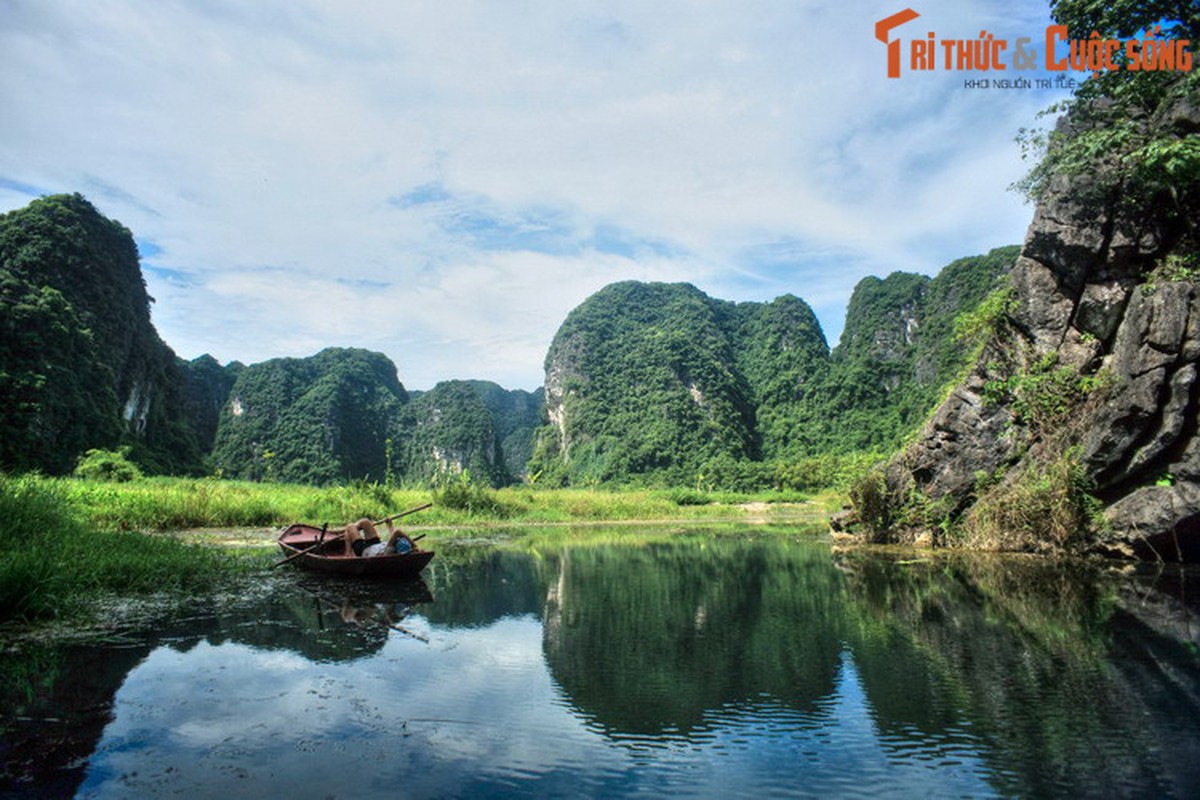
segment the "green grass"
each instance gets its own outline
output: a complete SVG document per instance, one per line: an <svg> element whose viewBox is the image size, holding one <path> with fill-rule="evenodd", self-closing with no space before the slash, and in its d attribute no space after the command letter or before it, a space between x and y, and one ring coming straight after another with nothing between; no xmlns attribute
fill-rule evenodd
<svg viewBox="0 0 1200 800"><path fill-rule="evenodd" d="M229 553L165 538L118 530L116 526L96 524L89 515L89 509L75 497L73 481L26 475L16 477L0 475L0 621L19 620L29 621L77 614L88 602L102 595L123 595L176 590L183 591L214 586L240 561Z"/></svg>
<svg viewBox="0 0 1200 800"><path fill-rule="evenodd" d="M244 482L210 479L148 478L122 483L108 483L71 478L39 478L40 482L65 494L91 525L119 530L163 531L195 528L275 526L295 521L328 522L335 527L362 517L379 518L433 501L435 506L409 519L424 525L483 525L520 523L631 520L724 519L744 513L736 506L751 502L776 504L806 502L810 495L774 492L749 495L699 492L692 490L618 490L505 488L500 490L473 489L468 497L416 489L389 489L380 485L357 482L347 486L329 487Z"/></svg>
<svg viewBox="0 0 1200 800"><path fill-rule="evenodd" d="M605 490L512 488L497 490L474 488L456 493L394 488L359 481L340 488L183 478L141 478L120 483L78 478L50 478L32 474L0 477L0 620L35 620L71 615L99 596L191 590L214 585L231 572L262 565L261 560L239 558L228 550L156 533L200 528L219 529L283 526L293 521L327 522L336 527L362 517L380 518L431 502L436 505L406 519L408 524L472 529L507 526L632 521L743 521L760 518L786 519L797 512L785 504L809 501L808 495L777 492L749 495L680 489ZM827 493L803 511L804 518L819 518L838 503L833 493Z"/></svg>

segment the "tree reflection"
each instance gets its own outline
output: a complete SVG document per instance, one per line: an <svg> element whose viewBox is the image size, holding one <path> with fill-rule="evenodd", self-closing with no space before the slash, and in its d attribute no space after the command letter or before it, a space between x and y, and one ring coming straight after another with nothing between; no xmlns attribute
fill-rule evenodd
<svg viewBox="0 0 1200 800"><path fill-rule="evenodd" d="M545 653L553 675L577 707L609 732L634 733L688 732L703 726L706 711L766 694L795 708L808 709L833 689L845 629L841 579L821 550L793 548L778 540L724 542L692 539L648 542L636 547L609 544L565 547L545 560L546 570L554 575L547 592L544 622Z"/></svg>
<svg viewBox="0 0 1200 800"><path fill-rule="evenodd" d="M858 551L834 555L848 578L864 635L853 644L859 671L885 737L906 741L915 727L932 735L946 727L949 718L962 718L989 746L985 754L994 766L998 790L1006 794L1065 795L1096 793L1098 786L1118 794L1184 795L1200 782L1197 737L1172 735L1181 723L1200 714L1200 667L1193 649L1149 631L1139 611L1122 595L1138 584L1097 564L961 554L909 560ZM1195 611L1178 605L1175 612L1196 622ZM1163 757L1168 742L1175 755Z"/></svg>
<svg viewBox="0 0 1200 800"><path fill-rule="evenodd" d="M127 675L159 647L185 653L203 642L294 653L316 664L347 663L379 657L389 639L428 636L433 646L398 644L385 659L403 652L447 710L506 721L507 694L500 709L477 707L479 694L460 697L443 655L468 638L480 649L522 647L506 664L512 686L538 682L571 709L566 724L583 723L587 742L683 745L700 753L733 723L740 737L787 722L775 741L821 748L821 733L849 724L886 767L918 759L940 763L967 752L999 795L1185 795L1200 782L1200 617L1191 591L1200 573L1177 569L1125 574L1097 564L959 554L918 554L872 549L833 552L819 539L742 532L736 535L655 533L515 539L504 546L443 547L425 582L376 584L276 575L235 598L201 598L196 608L164 615L137 627L111 628L107 641L55 646L24 644L0 650L0 794L36 787L54 795L71 795ZM481 671L476 659L462 667L477 680ZM496 624L509 617L523 617L517 626ZM533 634L513 639L513 626ZM855 753L831 761L854 764ZM539 653L535 620L543 624Z"/></svg>

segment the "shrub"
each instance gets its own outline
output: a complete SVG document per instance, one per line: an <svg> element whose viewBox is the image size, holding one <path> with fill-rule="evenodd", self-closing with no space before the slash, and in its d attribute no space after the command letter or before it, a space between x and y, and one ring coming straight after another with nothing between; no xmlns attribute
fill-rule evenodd
<svg viewBox="0 0 1200 800"><path fill-rule="evenodd" d="M1015 293L1008 284L995 290L985 297L976 308L960 313L953 321L953 336L956 342L965 345L975 345L981 343L994 334L1002 330L1007 324L1012 313L1016 310L1017 304Z"/></svg>
<svg viewBox="0 0 1200 800"><path fill-rule="evenodd" d="M140 469L128 459L130 448L126 446L116 450L90 449L80 458L74 471L76 477L94 480L117 482L125 482L135 480L142 477Z"/></svg>
<svg viewBox="0 0 1200 800"><path fill-rule="evenodd" d="M679 506L697 506L710 504L712 500L706 492L680 487L663 491L663 496L671 502Z"/></svg>
<svg viewBox="0 0 1200 800"><path fill-rule="evenodd" d="M507 509L499 500L495 491L491 489L472 482L469 471L464 470L459 476L433 492L434 502L438 506L467 512L471 514L489 515L503 518L507 513Z"/></svg>
<svg viewBox="0 0 1200 800"><path fill-rule="evenodd" d="M1085 469L1073 453L1067 453L1040 468L1028 470L986 490L964 519L962 531L965 544L982 549L1026 551L1039 551L1069 547L1082 541L1091 530L1101 505L1090 493L1092 486Z"/></svg>
<svg viewBox="0 0 1200 800"><path fill-rule="evenodd" d="M849 492L851 502L862 524L877 538L891 528L894 520L894 499L888 489L884 471L880 468L873 468L864 473L851 484Z"/></svg>

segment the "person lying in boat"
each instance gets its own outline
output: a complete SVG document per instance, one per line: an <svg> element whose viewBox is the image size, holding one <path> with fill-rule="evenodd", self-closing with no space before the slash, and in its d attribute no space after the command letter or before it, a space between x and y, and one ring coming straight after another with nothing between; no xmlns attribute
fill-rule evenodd
<svg viewBox="0 0 1200 800"><path fill-rule="evenodd" d="M414 543L401 529L395 528L390 520L385 521L390 535L386 543L382 541L373 522L369 519L363 518L347 526L344 532L345 550L346 555L353 554L360 557L370 557L393 553L406 554L416 548Z"/></svg>

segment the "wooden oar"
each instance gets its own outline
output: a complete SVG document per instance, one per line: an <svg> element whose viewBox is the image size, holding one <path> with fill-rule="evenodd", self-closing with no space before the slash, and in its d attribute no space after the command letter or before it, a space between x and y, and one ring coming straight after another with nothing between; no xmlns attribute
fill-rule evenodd
<svg viewBox="0 0 1200 800"><path fill-rule="evenodd" d="M433 503L427 503L421 506L402 512L398 513L386 518L374 522L375 525L381 525L404 516L432 507Z"/></svg>

